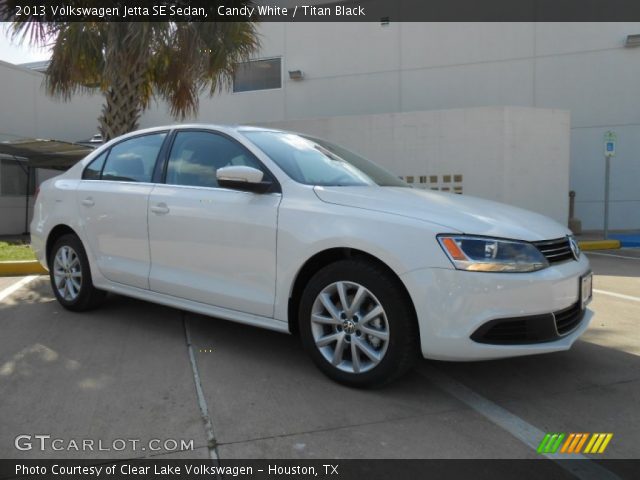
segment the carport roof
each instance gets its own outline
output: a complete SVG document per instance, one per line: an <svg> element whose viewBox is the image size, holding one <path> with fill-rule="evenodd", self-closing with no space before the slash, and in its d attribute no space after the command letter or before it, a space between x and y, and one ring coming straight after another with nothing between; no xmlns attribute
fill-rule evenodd
<svg viewBox="0 0 640 480"><path fill-rule="evenodd" d="M0 142L0 154L8 155L26 160L29 167L34 168L43 168L65 170L69 168L93 151L93 147L74 143L55 140L51 140L31 138Z"/></svg>

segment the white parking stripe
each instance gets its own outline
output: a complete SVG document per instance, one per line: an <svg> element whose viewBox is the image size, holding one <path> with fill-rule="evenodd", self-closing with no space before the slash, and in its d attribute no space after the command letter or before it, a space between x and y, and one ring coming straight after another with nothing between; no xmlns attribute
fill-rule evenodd
<svg viewBox="0 0 640 480"><path fill-rule="evenodd" d="M0 301L2 301L13 293L37 278L38 278L38 275L34 275L25 277L17 282L4 289L0 291Z"/></svg>
<svg viewBox="0 0 640 480"><path fill-rule="evenodd" d="M619 258L636 260L640 261L640 257L626 256L620 255L595 252L587 251L589 252L584 252L588 255L586 256L593 255L597 255L602 256Z"/></svg>
<svg viewBox="0 0 640 480"><path fill-rule="evenodd" d="M538 446L544 437L546 433L514 414L484 397L430 365L420 366L419 373L439 388L461 401L492 422L502 428L537 452ZM556 461L559 466L567 470L579 479L588 480L620 480L617 475L580 454L571 454L570 458L583 460L576 462L567 460L567 455L559 454L543 454L546 458Z"/></svg>
<svg viewBox="0 0 640 480"><path fill-rule="evenodd" d="M618 293L597 289L593 289L593 292L618 298L619 298L632 301L640 302L640 297L637 297Z"/></svg>

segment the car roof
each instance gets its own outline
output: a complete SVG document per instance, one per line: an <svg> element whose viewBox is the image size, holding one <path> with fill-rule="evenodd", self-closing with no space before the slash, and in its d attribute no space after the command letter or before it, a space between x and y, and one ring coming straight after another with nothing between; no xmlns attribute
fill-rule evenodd
<svg viewBox="0 0 640 480"><path fill-rule="evenodd" d="M194 123L188 124L178 124L158 126L137 130L126 135L145 133L168 130L181 129L195 129L193 128L210 129L242 132L249 131L264 131L283 132L283 130L276 129L267 127L246 125L222 124Z"/></svg>

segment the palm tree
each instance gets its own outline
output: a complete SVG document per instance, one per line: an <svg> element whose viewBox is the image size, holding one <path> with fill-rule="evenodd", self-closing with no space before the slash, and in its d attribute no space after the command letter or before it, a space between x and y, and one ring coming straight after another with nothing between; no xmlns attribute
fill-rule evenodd
<svg viewBox="0 0 640 480"><path fill-rule="evenodd" d="M100 90L105 100L98 120L101 133L106 140L137 129L140 116L149 106L152 99L156 97L166 101L174 118L181 120L197 114L200 94L207 91L212 95L230 86L235 65L245 60L259 48L259 42L254 22L159 22L38 22L27 19L13 22L13 35L40 47L52 42L52 57L46 73L45 84L48 93L68 101L77 92ZM252 2L235 2L247 4Z"/></svg>

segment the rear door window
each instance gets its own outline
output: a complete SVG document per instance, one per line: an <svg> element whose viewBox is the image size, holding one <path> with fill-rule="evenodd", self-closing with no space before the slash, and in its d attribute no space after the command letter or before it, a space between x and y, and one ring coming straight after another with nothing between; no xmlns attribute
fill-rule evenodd
<svg viewBox="0 0 640 480"><path fill-rule="evenodd" d="M163 143L166 136L166 132L151 134L132 138L119 143L112 147L108 156L101 175L102 180L137 182L151 182L153 172L157 158Z"/></svg>

